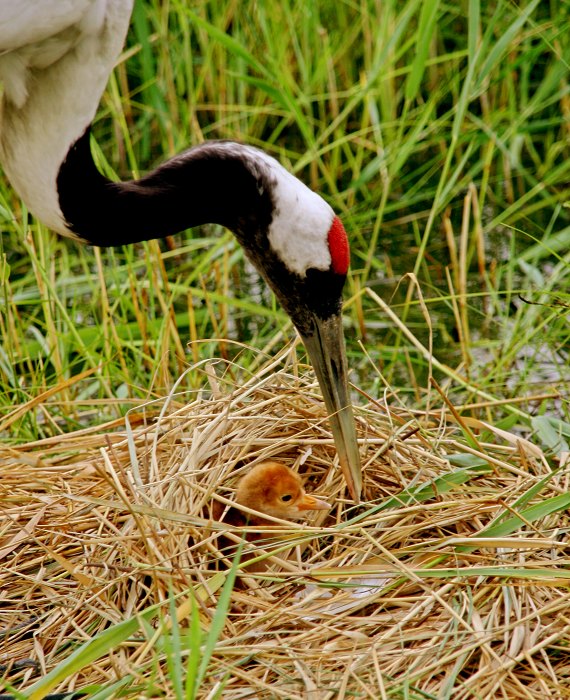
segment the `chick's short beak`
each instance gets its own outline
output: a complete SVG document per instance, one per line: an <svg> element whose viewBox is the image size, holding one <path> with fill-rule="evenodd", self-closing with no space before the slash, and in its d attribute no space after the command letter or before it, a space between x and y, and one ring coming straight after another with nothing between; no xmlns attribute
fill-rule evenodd
<svg viewBox="0 0 570 700"><path fill-rule="evenodd" d="M318 379L329 416L332 431L342 470L350 493L355 502L359 502L362 485L361 466L353 413L348 390L348 371L341 315L336 314L326 319L315 318L314 332L301 336Z"/></svg>
<svg viewBox="0 0 570 700"><path fill-rule="evenodd" d="M297 508L302 511L307 510L329 510L331 507L331 505L325 501L308 494L304 494L297 504Z"/></svg>

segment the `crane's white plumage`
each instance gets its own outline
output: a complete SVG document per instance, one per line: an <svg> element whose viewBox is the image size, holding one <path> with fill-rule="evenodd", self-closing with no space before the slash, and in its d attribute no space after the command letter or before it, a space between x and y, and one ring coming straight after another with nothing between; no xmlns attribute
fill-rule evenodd
<svg viewBox="0 0 570 700"><path fill-rule="evenodd" d="M67 227L59 205L56 183L58 171L70 147L84 132L93 119L102 93L122 48L130 20L133 0L16 0L0 4L0 79L4 84L0 130L0 157L4 169L12 184L34 215L55 231L76 238Z"/></svg>
<svg viewBox="0 0 570 700"><path fill-rule="evenodd" d="M328 203L281 166L277 161L261 151L256 150L257 157L266 162L275 177L275 197L276 209L268 234L270 245L284 262L289 270L304 277L309 268L325 271L331 267L331 255L328 244L327 237L335 215ZM297 235L290 235L293 230Z"/></svg>
<svg viewBox="0 0 570 700"><path fill-rule="evenodd" d="M272 219L267 236L271 247L290 271L304 277L309 268L325 271L331 267L331 256L327 239L335 214L329 204L288 171L275 159L263 151L250 146L228 142L216 143L216 150L220 153L233 154L248 162L248 167L251 172L261 174L272 183L272 196L275 206ZM186 155L182 154L179 158L183 159Z"/></svg>
<svg viewBox="0 0 570 700"><path fill-rule="evenodd" d="M0 8L0 75L4 82L4 90L10 100L19 107L23 106L28 96L29 80L33 69L43 69L56 62L76 46L83 36L98 34L103 27L108 0L19 0L15 2L4 2Z"/></svg>

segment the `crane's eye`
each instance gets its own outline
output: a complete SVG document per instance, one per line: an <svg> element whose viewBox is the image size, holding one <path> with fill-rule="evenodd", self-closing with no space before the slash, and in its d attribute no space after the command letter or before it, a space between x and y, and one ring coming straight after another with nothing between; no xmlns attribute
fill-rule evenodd
<svg viewBox="0 0 570 700"><path fill-rule="evenodd" d="M291 494L286 494L282 496L281 499L284 502L290 502L292 499L293 498Z"/></svg>

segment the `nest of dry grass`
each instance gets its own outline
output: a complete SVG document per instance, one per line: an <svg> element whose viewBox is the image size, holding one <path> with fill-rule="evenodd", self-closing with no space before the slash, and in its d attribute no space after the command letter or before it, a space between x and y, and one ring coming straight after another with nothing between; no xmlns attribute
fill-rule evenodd
<svg viewBox="0 0 570 700"><path fill-rule="evenodd" d="M496 698L570 698L570 630L567 547L568 513L562 508L539 509L568 493L569 468L554 472L538 448L505 431L484 442L481 423L473 418L461 422L444 410L414 414L374 402L356 412L364 465L365 499L356 508L347 497L317 385L299 370L289 353L235 388L229 373L219 378L208 368L207 391L173 394L130 415L124 431L87 430L14 448L2 447L0 454L0 526L1 596L0 660L6 687L23 690L33 687L40 698L52 688L62 691L122 680L139 697L175 697L167 639L183 637L195 621L203 639L215 640L207 673L194 696L234 698L389 698L407 692L409 697ZM276 524L256 551L267 562L267 570L252 575L240 563L223 626L215 631L222 589L232 562L217 547L220 534L240 542L240 535L208 519L212 498L231 500L238 476L251 465L268 458L282 460L306 476L308 490L327 498L335 507L304 524ZM56 678L52 673L104 631L120 628L127 619L134 625L129 634L75 663ZM181 669L197 651L181 651ZM41 678L51 672L52 682L42 686Z"/></svg>

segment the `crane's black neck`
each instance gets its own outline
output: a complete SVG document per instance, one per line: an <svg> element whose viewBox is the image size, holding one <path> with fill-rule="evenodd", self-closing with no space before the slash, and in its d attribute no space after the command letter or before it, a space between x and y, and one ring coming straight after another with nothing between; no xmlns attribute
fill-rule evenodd
<svg viewBox="0 0 570 700"><path fill-rule="evenodd" d="M57 187L60 207L69 229L89 244L103 247L123 245L167 236L204 223L216 223L224 226L233 232L249 258L266 280L301 333L306 336L314 333L314 317L327 318L340 313L341 291L346 276L310 268L304 277L290 271L271 246L268 235L270 226L277 210L276 199L277 176L263 156L249 147L222 141L207 142L171 159L140 179L126 182L111 182L100 173L93 162L88 131L71 147L57 177Z"/></svg>
<svg viewBox="0 0 570 700"><path fill-rule="evenodd" d="M241 244L250 249L267 245L267 233L274 211L272 174L269 167L256 160L251 149L235 144L214 141L195 147L168 161L137 181L113 182L104 177L95 166L90 149L90 128L83 135L71 148L59 170L57 185L60 207L69 229L90 244L97 246L115 246L164 237L204 223L218 223L233 231Z"/></svg>

